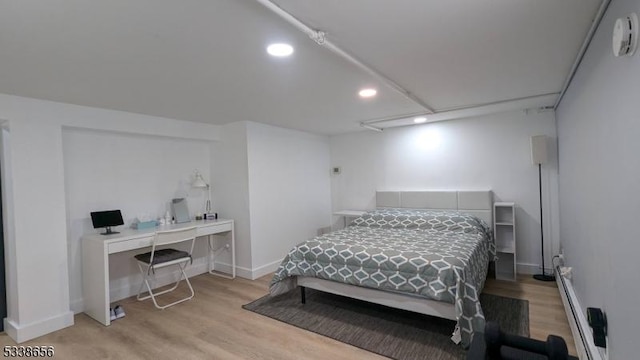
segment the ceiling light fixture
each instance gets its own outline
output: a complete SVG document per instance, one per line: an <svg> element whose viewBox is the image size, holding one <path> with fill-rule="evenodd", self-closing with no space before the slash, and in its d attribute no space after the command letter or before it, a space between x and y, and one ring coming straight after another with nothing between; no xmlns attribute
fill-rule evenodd
<svg viewBox="0 0 640 360"><path fill-rule="evenodd" d="M290 56L294 51L293 47L291 45L284 43L276 43L269 45L267 48L267 52L271 55L277 57L283 57Z"/></svg>
<svg viewBox="0 0 640 360"><path fill-rule="evenodd" d="M359 91L359 96L365 98L367 98L375 96L377 94L377 90L372 88L366 88Z"/></svg>
<svg viewBox="0 0 640 360"><path fill-rule="evenodd" d="M417 117L412 121L417 124L424 123L428 120L427 119L426 117Z"/></svg>

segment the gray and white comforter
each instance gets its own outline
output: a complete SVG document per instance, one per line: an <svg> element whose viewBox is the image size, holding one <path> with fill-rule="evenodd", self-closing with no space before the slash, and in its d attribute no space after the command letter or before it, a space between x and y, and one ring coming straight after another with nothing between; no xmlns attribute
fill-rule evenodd
<svg viewBox="0 0 640 360"><path fill-rule="evenodd" d="M383 209L369 212L354 220L347 228L317 237L299 244L288 253L273 277L270 287L271 296L289 291L296 286L294 276L310 276L353 285L409 294L454 304L463 346L469 346L474 331L484 331L484 318L479 301L479 295L484 285L489 261L496 255L490 228L487 224L475 217L454 212L430 211L399 209Z"/></svg>

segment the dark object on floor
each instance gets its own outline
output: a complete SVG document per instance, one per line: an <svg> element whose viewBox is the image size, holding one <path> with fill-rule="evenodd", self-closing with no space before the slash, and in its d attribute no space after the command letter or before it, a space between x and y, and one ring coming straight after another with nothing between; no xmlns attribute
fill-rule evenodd
<svg viewBox="0 0 640 360"><path fill-rule="evenodd" d="M579 360L569 355L566 344L563 338L553 335L548 336L546 342L541 341L521 336L509 334L502 332L498 324L491 322L487 322L484 334L476 334L473 340L468 353L467 360Z"/></svg>
<svg viewBox="0 0 640 360"><path fill-rule="evenodd" d="M406 360L420 359L439 360L464 360L467 352L460 346L453 343L450 338L455 326L455 321L437 318L326 293L306 288L306 304L300 304L300 293L297 289L275 297L266 296L251 303L243 306L243 308L309 331L317 333L357 347L395 359ZM482 294L480 299L486 319L499 323L502 328L510 332L525 336L529 335L528 301L486 294Z"/></svg>

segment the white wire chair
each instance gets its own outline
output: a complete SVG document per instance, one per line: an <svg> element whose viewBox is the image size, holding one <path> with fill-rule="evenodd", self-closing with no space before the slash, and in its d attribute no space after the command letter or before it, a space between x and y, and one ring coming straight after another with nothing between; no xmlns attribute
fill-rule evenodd
<svg viewBox="0 0 640 360"><path fill-rule="evenodd" d="M163 309L191 299L195 294L192 286L184 269L192 262L192 256L196 235L196 227L190 227L156 232L153 239L151 252L135 255L141 273L143 277L143 281L140 286L137 298L140 302L151 298L156 308ZM180 276L173 287L158 292L154 292L150 283L150 276L154 274L156 269L167 267L176 265L180 270ZM162 306L158 304L156 297L174 291L184 278L190 290L190 295L181 299ZM183 242L190 242L189 252L170 248L157 249L160 246L165 246L180 243ZM148 294L143 297L143 289L146 284Z"/></svg>

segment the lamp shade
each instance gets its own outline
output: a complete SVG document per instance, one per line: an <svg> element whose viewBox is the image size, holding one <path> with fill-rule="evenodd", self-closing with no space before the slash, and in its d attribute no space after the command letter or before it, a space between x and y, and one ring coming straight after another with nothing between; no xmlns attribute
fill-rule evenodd
<svg viewBox="0 0 640 360"><path fill-rule="evenodd" d="M199 172L196 172L195 178L192 184L192 187L197 188L208 188L209 186L204 180Z"/></svg>
<svg viewBox="0 0 640 360"><path fill-rule="evenodd" d="M532 163L535 165L544 164L547 160L547 137L544 135L537 135L535 136L531 136L531 155Z"/></svg>

